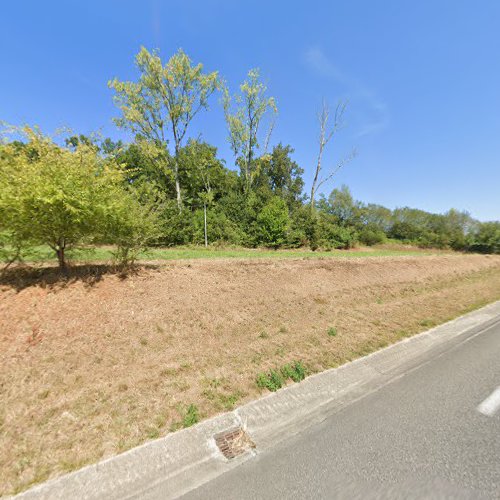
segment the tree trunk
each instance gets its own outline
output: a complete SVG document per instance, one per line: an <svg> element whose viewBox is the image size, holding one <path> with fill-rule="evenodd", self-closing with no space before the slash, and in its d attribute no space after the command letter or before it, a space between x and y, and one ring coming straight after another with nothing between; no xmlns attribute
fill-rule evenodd
<svg viewBox="0 0 500 500"><path fill-rule="evenodd" d="M179 156L180 144L177 138L175 131L174 130L175 147L174 170L175 185L177 202L179 213L183 212L182 211L182 201L180 184L179 177L178 160Z"/></svg>
<svg viewBox="0 0 500 500"><path fill-rule="evenodd" d="M175 169L174 170L175 178L175 182L176 196L179 212L182 212L182 203L180 186L178 170L177 161L176 159Z"/></svg>
<svg viewBox="0 0 500 500"><path fill-rule="evenodd" d="M314 202L319 175L321 168L321 158L319 158L311 188L310 202L310 206L311 210L314 210Z"/></svg>
<svg viewBox="0 0 500 500"><path fill-rule="evenodd" d="M208 247L208 243L207 224L207 206L205 202L204 205L204 233L205 243L205 247Z"/></svg>
<svg viewBox="0 0 500 500"><path fill-rule="evenodd" d="M60 269L62 270L66 269L65 253L65 249L64 246L61 246L56 249L56 250L59 266Z"/></svg>
<svg viewBox="0 0 500 500"><path fill-rule="evenodd" d="M313 184L311 189L310 202L310 206L311 210L314 210L314 205L315 189L315 185Z"/></svg>
<svg viewBox="0 0 500 500"><path fill-rule="evenodd" d="M322 136L320 140L320 145L317 163L315 173L313 180L311 189L310 204L311 210L314 210L314 200L317 186L319 177L321 170L321 165L323 150L323 141Z"/></svg>

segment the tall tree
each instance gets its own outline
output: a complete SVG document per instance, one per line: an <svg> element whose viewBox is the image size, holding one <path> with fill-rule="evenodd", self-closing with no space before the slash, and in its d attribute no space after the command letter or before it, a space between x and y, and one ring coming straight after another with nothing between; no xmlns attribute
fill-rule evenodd
<svg viewBox="0 0 500 500"><path fill-rule="evenodd" d="M355 157L355 149L349 155L343 159L334 167L330 169L323 175L323 156L325 149L335 135L344 125L344 116L347 105L346 101L339 102L335 110L332 126L330 128L330 109L326 101L323 101L321 110L318 114L318 119L320 128L319 139L319 149L318 156L311 188L310 201L311 208L314 209L315 194L321 186L327 182L347 163Z"/></svg>
<svg viewBox="0 0 500 500"><path fill-rule="evenodd" d="M209 97L221 86L217 72L204 73L202 64L193 65L191 59L180 49L164 65L156 51L150 52L143 46L136 57L136 64L141 74L138 82L120 81L116 78L109 82L109 87L116 92L114 99L123 116L114 120L119 127L125 128L150 141L160 148L166 150L169 139L173 139L173 167L177 204L180 212L182 208L182 195L177 158L189 126L200 110L208 108ZM169 158L164 158L165 163Z"/></svg>
<svg viewBox="0 0 500 500"><path fill-rule="evenodd" d="M207 212L210 207L227 187L227 178L229 171L217 157L217 149L209 144L190 139L186 146L184 146L180 152L179 161L181 168L181 178L185 178L186 182L188 197L192 207L197 207L201 202L204 212L204 236L205 246L208 246L208 227Z"/></svg>
<svg viewBox="0 0 500 500"><path fill-rule="evenodd" d="M340 189L333 189L328 198L328 200L322 200L321 204L324 212L325 212L336 217L337 222L342 226L355 225L359 218L360 212L359 202L356 202L353 197L348 186L342 185Z"/></svg>
<svg viewBox="0 0 500 500"><path fill-rule="evenodd" d="M280 143L274 147L271 153L265 155L259 159L258 171L255 182L255 188L262 192L269 197L273 195L281 197L285 200L290 211L297 209L302 204L303 198L303 190L304 182L302 177L303 171L296 162L292 160L291 155L295 151L289 146L284 146Z"/></svg>
<svg viewBox="0 0 500 500"><path fill-rule="evenodd" d="M229 131L229 140L242 173L244 190L247 194L251 189L254 176L256 153L259 149L259 128L265 113L269 110L275 114L277 110L275 98L266 96L267 87L260 80L259 69L253 69L248 72L248 78L240 86L240 94L232 98L227 88L224 91L223 101L225 116ZM266 149L274 124L274 117L264 140Z"/></svg>

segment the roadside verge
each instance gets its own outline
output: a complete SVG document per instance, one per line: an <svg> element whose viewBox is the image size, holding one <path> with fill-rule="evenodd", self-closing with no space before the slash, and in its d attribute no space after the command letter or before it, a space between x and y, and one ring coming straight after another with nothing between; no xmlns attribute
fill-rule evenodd
<svg viewBox="0 0 500 500"><path fill-rule="evenodd" d="M102 499L143 498L160 493L163 498L174 498L233 468L261 451L271 447L283 439L319 421L340 408L382 387L479 333L490 324L500 320L500 301L405 340L337 368L314 375L301 382L249 403L235 410L204 421L199 424L143 445L122 454L37 486L15 497L21 499ZM217 445L229 441L236 458L226 458Z"/></svg>

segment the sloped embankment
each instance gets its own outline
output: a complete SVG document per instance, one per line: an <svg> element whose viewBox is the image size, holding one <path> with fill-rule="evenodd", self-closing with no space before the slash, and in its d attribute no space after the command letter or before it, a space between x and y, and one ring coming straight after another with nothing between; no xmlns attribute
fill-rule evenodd
<svg viewBox="0 0 500 500"><path fill-rule="evenodd" d="M300 359L313 371L323 370L369 352L486 303L500 299L500 256L440 255L434 256L354 259L239 261L234 260L186 261L145 268L125 278L111 274L71 279L61 283L35 279L30 286L1 285L0 301L0 493L7 494L159 436L178 426L190 404L195 404L203 418L260 395L255 383L256 373ZM326 334L331 327L336 328L336 336Z"/></svg>

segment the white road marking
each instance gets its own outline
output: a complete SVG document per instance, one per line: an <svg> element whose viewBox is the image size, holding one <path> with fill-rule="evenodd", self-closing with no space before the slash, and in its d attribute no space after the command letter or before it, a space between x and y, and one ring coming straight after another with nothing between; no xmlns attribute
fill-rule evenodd
<svg viewBox="0 0 500 500"><path fill-rule="evenodd" d="M493 416L500 407L500 387L497 387L495 391L482 402L477 408L479 412L487 416Z"/></svg>

